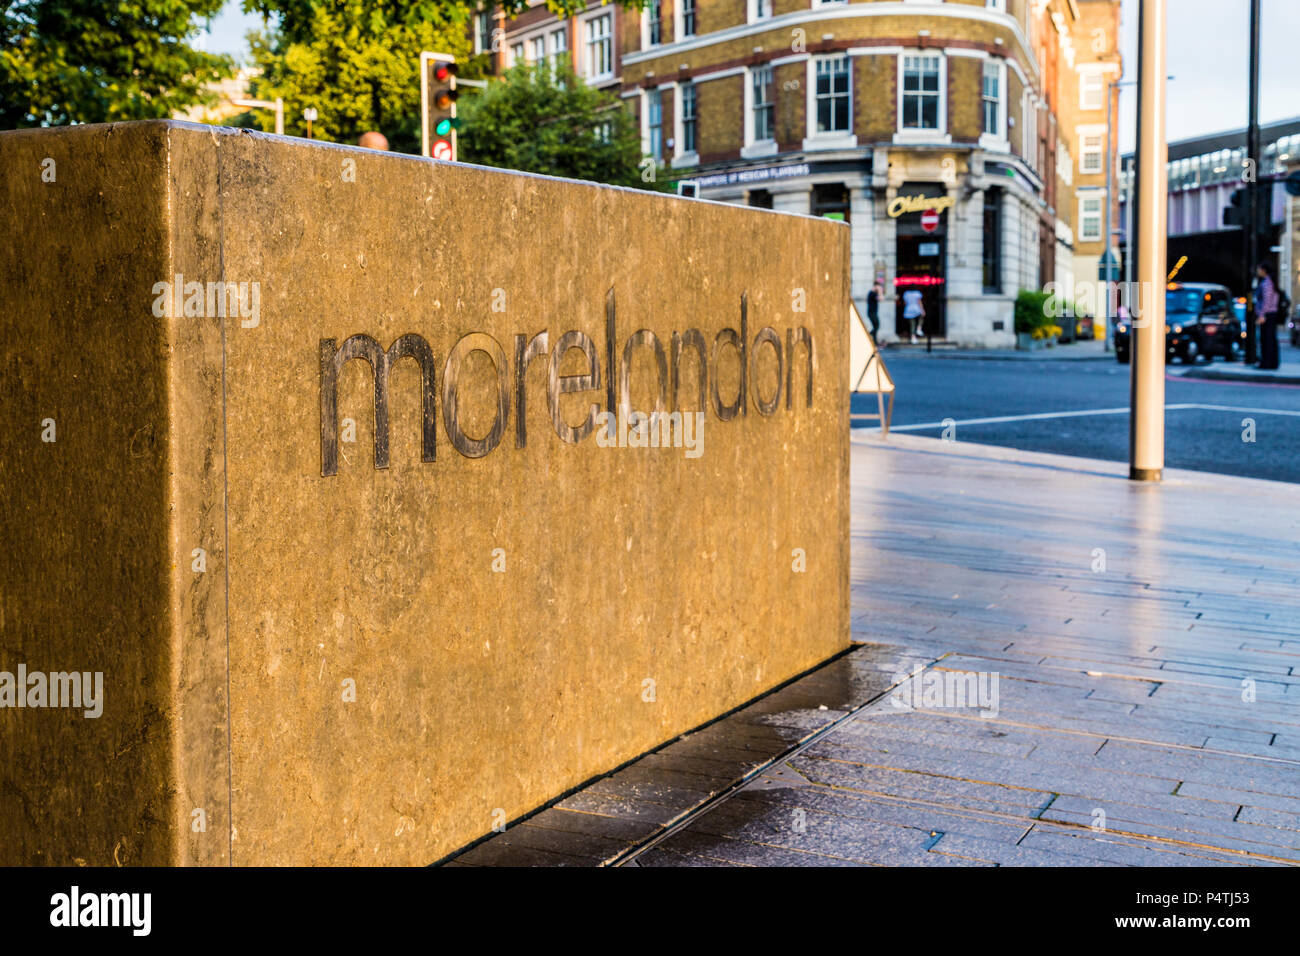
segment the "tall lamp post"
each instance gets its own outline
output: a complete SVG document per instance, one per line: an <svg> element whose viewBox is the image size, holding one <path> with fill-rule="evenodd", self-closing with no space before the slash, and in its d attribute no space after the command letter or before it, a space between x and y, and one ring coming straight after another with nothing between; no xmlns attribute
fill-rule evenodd
<svg viewBox="0 0 1300 956"><path fill-rule="evenodd" d="M1140 481L1160 481L1163 473L1164 452L1165 301L1167 229L1167 149L1166 126L1167 86L1166 54L1167 0L1141 0L1139 18L1139 85L1135 220L1137 273L1142 302L1140 319L1132 325L1130 445L1130 479Z"/></svg>
<svg viewBox="0 0 1300 956"><path fill-rule="evenodd" d="M1113 233L1112 214L1114 193L1113 188L1114 159L1112 153L1114 139L1113 132L1113 107L1115 91L1124 86L1133 85L1133 81L1114 81L1107 83L1106 152L1106 187L1104 249L1102 259L1106 294L1105 317L1106 329L1103 348L1109 353L1111 345L1111 317L1115 310L1112 303L1116 304L1112 283L1118 277L1118 265L1113 258Z"/></svg>
<svg viewBox="0 0 1300 956"><path fill-rule="evenodd" d="M1256 268L1259 261L1259 234L1261 226L1260 192L1258 178L1261 149L1259 119L1260 79L1260 41L1261 19L1260 0L1251 0L1249 34L1249 72L1247 154L1252 176L1245 184L1247 203L1247 217L1244 232L1244 292L1246 297L1245 348L1245 361L1251 365L1257 360L1257 340L1256 319L1252 289ZM1271 185L1268 193L1271 198Z"/></svg>

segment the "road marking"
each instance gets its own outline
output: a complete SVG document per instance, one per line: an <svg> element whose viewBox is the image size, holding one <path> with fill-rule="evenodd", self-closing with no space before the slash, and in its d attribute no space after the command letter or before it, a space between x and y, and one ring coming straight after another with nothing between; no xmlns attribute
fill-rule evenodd
<svg viewBox="0 0 1300 956"><path fill-rule="evenodd" d="M1300 417L1300 411L1228 406L1196 403L1188 406L1204 410L1243 412L1261 414L1271 414L1295 417Z"/></svg>
<svg viewBox="0 0 1300 956"><path fill-rule="evenodd" d="M1129 414L1131 408L1126 407L1038 413L959 420L949 419L937 422L891 426L891 431L908 431L945 428L949 425L964 426L1104 415ZM1200 410L1258 414L1270 414L1294 417L1300 417L1300 411L1215 405L1196 403L1176 403L1165 405L1166 411L1189 410Z"/></svg>

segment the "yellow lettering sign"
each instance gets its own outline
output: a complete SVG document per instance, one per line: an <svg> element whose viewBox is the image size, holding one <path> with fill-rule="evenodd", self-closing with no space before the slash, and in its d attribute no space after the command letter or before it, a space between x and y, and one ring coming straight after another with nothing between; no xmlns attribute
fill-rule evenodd
<svg viewBox="0 0 1300 956"><path fill-rule="evenodd" d="M893 219L908 213L921 212L932 208L937 212L942 212L955 204L954 198L949 196L935 197L919 196L900 196L891 201L887 208L887 215Z"/></svg>

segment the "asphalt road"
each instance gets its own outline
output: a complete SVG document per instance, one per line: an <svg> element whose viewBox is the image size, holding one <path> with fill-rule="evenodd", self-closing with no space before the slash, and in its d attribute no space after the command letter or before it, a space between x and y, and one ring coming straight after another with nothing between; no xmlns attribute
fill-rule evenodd
<svg viewBox="0 0 1300 956"><path fill-rule="evenodd" d="M920 435L944 438L942 421L952 419L949 435L956 440L1098 459L1127 461L1129 436L1129 368L1112 361L1015 361L936 357L887 350L883 353L897 386L892 428ZM1300 386L1289 386L1186 380L1166 375L1166 466L1300 483ZM876 412L875 396L854 395L853 412ZM1247 418L1254 421L1254 442L1243 440ZM855 427L877 427L875 422L855 423ZM1296 353L1284 344L1284 359ZM1006 417L1010 421L981 421Z"/></svg>

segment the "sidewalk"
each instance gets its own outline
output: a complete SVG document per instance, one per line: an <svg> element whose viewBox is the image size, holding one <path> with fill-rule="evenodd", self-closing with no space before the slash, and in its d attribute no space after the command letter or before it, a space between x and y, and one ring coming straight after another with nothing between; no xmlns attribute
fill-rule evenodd
<svg viewBox="0 0 1300 956"><path fill-rule="evenodd" d="M1170 372L1184 378L1220 381L1249 382L1265 384L1283 384L1300 385L1300 357L1295 349L1283 345L1282 353L1283 359L1275 371L1263 371L1240 362L1228 363L1217 360L1207 365L1195 365L1183 368L1171 367Z"/></svg>
<svg viewBox="0 0 1300 956"><path fill-rule="evenodd" d="M932 352L927 353L923 342L916 345L908 343L891 343L881 351L887 360L893 356L917 354L932 358L976 360L1023 361L1061 361L1104 360L1115 361L1114 353L1105 351L1105 341L1089 339L1066 345L1057 345L1036 350L958 348L948 344L941 346L936 344Z"/></svg>
<svg viewBox="0 0 1300 956"><path fill-rule="evenodd" d="M853 650L798 681L611 774L473 849L448 865L1150 865L1296 865L1300 860L1300 553L1296 485L1173 471L1160 486L1131 483L1125 465L899 435L887 441L861 432L852 439ZM997 692L975 706L951 696L967 674Z"/></svg>

